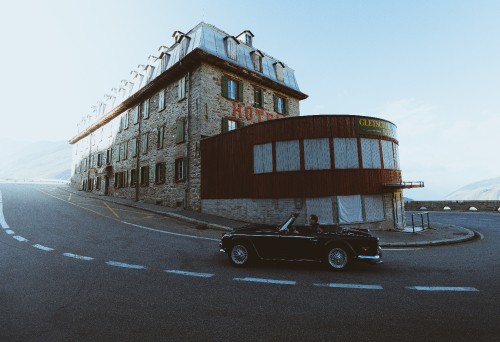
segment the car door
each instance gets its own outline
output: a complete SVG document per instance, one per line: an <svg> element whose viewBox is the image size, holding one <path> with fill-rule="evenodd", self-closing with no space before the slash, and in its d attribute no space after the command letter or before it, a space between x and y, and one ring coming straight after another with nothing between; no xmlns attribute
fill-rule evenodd
<svg viewBox="0 0 500 342"><path fill-rule="evenodd" d="M280 234L279 238L277 242L277 248L275 253L276 257L280 259L297 260L315 260L315 251L317 247L318 242L317 235L309 232L303 233L302 232L297 234L293 233L284 234Z"/></svg>

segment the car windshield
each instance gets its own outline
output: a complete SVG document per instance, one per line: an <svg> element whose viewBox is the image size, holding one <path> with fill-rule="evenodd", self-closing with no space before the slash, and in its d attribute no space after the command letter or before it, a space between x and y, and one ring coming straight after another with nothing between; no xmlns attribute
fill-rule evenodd
<svg viewBox="0 0 500 342"><path fill-rule="evenodd" d="M281 227L279 230L281 232L287 231L288 229L292 224L295 221L296 217L295 215L292 215Z"/></svg>

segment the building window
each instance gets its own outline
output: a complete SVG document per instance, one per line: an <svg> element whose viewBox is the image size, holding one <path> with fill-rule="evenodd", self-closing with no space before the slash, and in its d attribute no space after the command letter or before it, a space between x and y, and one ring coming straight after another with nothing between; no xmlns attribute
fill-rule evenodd
<svg viewBox="0 0 500 342"><path fill-rule="evenodd" d="M269 173L273 171L273 162L272 143L268 143L266 144L254 145L253 148L254 170L254 174Z"/></svg>
<svg viewBox="0 0 500 342"><path fill-rule="evenodd" d="M229 78L226 76L222 76L221 81L221 92L222 96L232 100L236 100L240 102L243 102L243 83L239 81Z"/></svg>
<svg viewBox="0 0 500 342"><path fill-rule="evenodd" d="M334 154L335 168L340 169L350 169L359 168L358 147L356 138L334 138Z"/></svg>
<svg viewBox="0 0 500 342"><path fill-rule="evenodd" d="M97 155L97 167L101 167L102 165L102 155L103 154L99 153Z"/></svg>
<svg viewBox="0 0 500 342"><path fill-rule="evenodd" d="M129 125L129 112L127 111L122 117L122 121L123 121L122 125L123 129L128 129Z"/></svg>
<svg viewBox="0 0 500 342"><path fill-rule="evenodd" d="M384 220L385 216L384 211L383 197L380 195L364 195L363 198L365 214L365 221L369 222L378 221Z"/></svg>
<svg viewBox="0 0 500 342"><path fill-rule="evenodd" d="M179 53L181 58L185 56L187 53L188 48L189 44L190 38L184 35L181 42L180 51Z"/></svg>
<svg viewBox="0 0 500 342"><path fill-rule="evenodd" d="M130 187L134 187L136 184L136 169L131 169L130 176L131 174L130 181Z"/></svg>
<svg viewBox="0 0 500 342"><path fill-rule="evenodd" d="M145 165L147 166L142 166L140 169L140 185L143 186L147 186L149 183L149 165Z"/></svg>
<svg viewBox="0 0 500 342"><path fill-rule="evenodd" d="M362 138L361 141L362 158L363 168L381 168L380 151L379 139L368 139Z"/></svg>
<svg viewBox="0 0 500 342"><path fill-rule="evenodd" d="M254 106L258 108L263 108L263 90L259 88L254 88Z"/></svg>
<svg viewBox="0 0 500 342"><path fill-rule="evenodd" d="M121 151L122 155L121 158L122 160L126 160L128 157L128 141L121 144Z"/></svg>
<svg viewBox="0 0 500 342"><path fill-rule="evenodd" d="M180 181L185 181L187 176L187 158L180 158L175 160L175 181L179 182Z"/></svg>
<svg viewBox="0 0 500 342"><path fill-rule="evenodd" d="M300 145L298 140L293 140L289 141L282 141L276 142L276 172L289 171L296 171L300 170Z"/></svg>
<svg viewBox="0 0 500 342"><path fill-rule="evenodd" d="M263 56L260 52L256 51L252 52L252 58L254 69L259 72L262 72L263 68L262 67L262 60Z"/></svg>
<svg viewBox="0 0 500 342"><path fill-rule="evenodd" d="M304 162L306 170L322 170L331 168L330 145L328 137L323 139L304 139Z"/></svg>
<svg viewBox="0 0 500 342"><path fill-rule="evenodd" d="M338 215L339 223L355 223L363 221L362 210L361 195L352 195L350 196L337 196L337 201Z"/></svg>
<svg viewBox="0 0 500 342"><path fill-rule="evenodd" d="M157 163L155 167L155 183L158 184L165 182L166 165L165 162L159 162L161 163Z"/></svg>
<svg viewBox="0 0 500 342"><path fill-rule="evenodd" d="M101 188L101 177L97 177L96 180L96 187L95 185L96 190L100 190Z"/></svg>
<svg viewBox="0 0 500 342"><path fill-rule="evenodd" d="M164 53L162 57L161 58L161 72L164 72L167 68L170 57L170 55L168 53Z"/></svg>
<svg viewBox="0 0 500 342"><path fill-rule="evenodd" d="M148 133L144 133L142 136L141 143L141 151L143 154L147 154L148 152L148 137L149 137Z"/></svg>
<svg viewBox="0 0 500 342"><path fill-rule="evenodd" d="M224 133L243 127L243 123L240 121L233 120L226 118L222 118L222 127L221 132Z"/></svg>
<svg viewBox="0 0 500 342"><path fill-rule="evenodd" d="M120 161L121 160L122 152L121 153L122 145L120 144L119 143L116 147L115 156L116 154L116 161Z"/></svg>
<svg viewBox="0 0 500 342"><path fill-rule="evenodd" d="M134 138L130 140L131 156L133 158L137 156L137 152L138 148L137 140L138 139Z"/></svg>
<svg viewBox="0 0 500 342"><path fill-rule="evenodd" d="M280 62L278 62L274 64L275 68L275 71L277 80L283 82L284 80L284 64Z"/></svg>
<svg viewBox="0 0 500 342"><path fill-rule="evenodd" d="M288 114L288 102L286 98L280 96L275 94L274 97L274 111L279 114L286 115Z"/></svg>
<svg viewBox="0 0 500 342"><path fill-rule="evenodd" d="M185 123L183 117L182 119L178 119L176 123L176 143L181 143L185 141Z"/></svg>
<svg viewBox="0 0 500 342"><path fill-rule="evenodd" d="M158 110L160 111L164 109L165 109L165 90L162 89L158 94Z"/></svg>
<svg viewBox="0 0 500 342"><path fill-rule="evenodd" d="M149 99L148 99L144 101L142 105L142 117L145 119L149 118Z"/></svg>
<svg viewBox="0 0 500 342"><path fill-rule="evenodd" d="M230 59L235 60L237 60L237 46L239 43L238 41L231 37L228 37L225 39L226 43L226 49L227 55Z"/></svg>
<svg viewBox="0 0 500 342"><path fill-rule="evenodd" d="M162 126L158 128L157 133L157 148L160 149L164 147L164 126Z"/></svg>
<svg viewBox="0 0 500 342"><path fill-rule="evenodd" d="M109 165L111 163L112 159L112 149L107 149L106 152L106 164Z"/></svg>
<svg viewBox="0 0 500 342"><path fill-rule="evenodd" d="M384 165L384 169L397 169L398 162L397 157L397 145L394 143L390 141L385 140L381 140L382 150L383 161Z"/></svg>
<svg viewBox="0 0 500 342"><path fill-rule="evenodd" d="M178 82L178 100L181 100L185 98L186 96L186 77L182 77Z"/></svg>
<svg viewBox="0 0 500 342"><path fill-rule="evenodd" d="M132 114L133 122L134 124L138 124L139 120L139 106L135 106L132 110Z"/></svg>

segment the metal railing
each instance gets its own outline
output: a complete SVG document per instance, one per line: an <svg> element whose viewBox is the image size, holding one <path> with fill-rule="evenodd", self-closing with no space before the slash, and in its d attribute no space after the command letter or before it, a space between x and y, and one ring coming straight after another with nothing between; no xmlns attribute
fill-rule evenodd
<svg viewBox="0 0 500 342"><path fill-rule="evenodd" d="M411 216L412 221L413 233L415 233L415 221L414 217L416 216L420 216L421 226L422 224L422 230L426 229L425 228L425 221L424 219L426 216L427 220L427 228L431 228L429 217L429 212L420 212L418 213L412 213Z"/></svg>

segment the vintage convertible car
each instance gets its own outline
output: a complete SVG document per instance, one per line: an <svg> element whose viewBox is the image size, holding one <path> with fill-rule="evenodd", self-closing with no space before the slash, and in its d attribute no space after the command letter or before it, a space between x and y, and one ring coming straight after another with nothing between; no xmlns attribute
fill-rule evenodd
<svg viewBox="0 0 500 342"><path fill-rule="evenodd" d="M321 225L321 231L313 231L310 226L294 226L293 224L299 214L292 214L284 224L278 226L258 225L252 225L236 229L231 232L224 234L219 245L221 252L227 253L230 261L235 266L242 267L247 265L255 259L270 260L317 261L323 262L332 270L343 270L353 261L359 261L373 264L381 263L381 250L378 243L378 239L364 230L358 229L343 229L336 225Z"/></svg>

